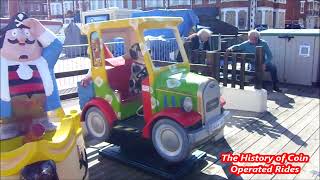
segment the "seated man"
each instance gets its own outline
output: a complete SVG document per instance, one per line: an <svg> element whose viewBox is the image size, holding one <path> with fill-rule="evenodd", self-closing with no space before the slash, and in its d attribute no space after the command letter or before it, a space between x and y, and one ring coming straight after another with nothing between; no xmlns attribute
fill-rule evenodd
<svg viewBox="0 0 320 180"><path fill-rule="evenodd" d="M195 33L194 33L190 35L186 38L186 41L190 41L191 43L191 51L195 50L204 51L209 51L210 49L209 39L213 32L208 29L202 29ZM181 56L180 51L177 56L177 60L178 62L182 62L183 61ZM194 63L203 63L201 62L191 62Z"/></svg>
<svg viewBox="0 0 320 180"><path fill-rule="evenodd" d="M131 66L131 74L129 82L129 92L133 94L137 94L141 92L141 82L146 75L147 74L144 63L143 58L140 47L138 43L134 43L130 48L128 52L121 57L126 61L130 61L134 60ZM81 85L85 87L87 86L92 79L91 75L91 71L89 68L89 71L86 76L82 81L81 79ZM108 60L107 62L106 60L106 64L109 64Z"/></svg>
<svg viewBox="0 0 320 180"><path fill-rule="evenodd" d="M191 41L191 49L194 50L196 49L201 50L210 50L209 39L212 34L212 32L208 29L202 29L198 31L198 32L191 35L186 39L190 41Z"/></svg>
<svg viewBox="0 0 320 180"><path fill-rule="evenodd" d="M276 92L281 92L281 91L278 86L278 82L277 71L276 66L272 64L271 59L272 61L272 54L266 41L261 39L260 38L260 34L257 30L252 30L248 32L248 41L246 41L240 44L234 45L228 48L226 52L234 51L238 51L248 53L256 53L256 47L258 46L262 46L265 54L265 60L263 66L263 70L268 71L271 73L272 80L273 86L273 90L278 91ZM254 64L250 64L252 69L253 68L255 67Z"/></svg>

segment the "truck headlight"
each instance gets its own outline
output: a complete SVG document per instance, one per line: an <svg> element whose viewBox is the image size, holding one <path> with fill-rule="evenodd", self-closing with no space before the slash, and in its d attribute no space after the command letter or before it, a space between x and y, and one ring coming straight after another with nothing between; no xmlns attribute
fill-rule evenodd
<svg viewBox="0 0 320 180"><path fill-rule="evenodd" d="M184 111L189 112L191 111L193 106L191 97L186 97L183 102L183 107Z"/></svg>

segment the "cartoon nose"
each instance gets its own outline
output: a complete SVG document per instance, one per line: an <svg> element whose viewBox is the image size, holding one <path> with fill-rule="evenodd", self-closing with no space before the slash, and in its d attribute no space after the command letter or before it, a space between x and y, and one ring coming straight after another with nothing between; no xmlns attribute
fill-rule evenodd
<svg viewBox="0 0 320 180"><path fill-rule="evenodd" d="M21 35L17 37L18 42L19 40L19 45L25 45L26 37L25 37Z"/></svg>

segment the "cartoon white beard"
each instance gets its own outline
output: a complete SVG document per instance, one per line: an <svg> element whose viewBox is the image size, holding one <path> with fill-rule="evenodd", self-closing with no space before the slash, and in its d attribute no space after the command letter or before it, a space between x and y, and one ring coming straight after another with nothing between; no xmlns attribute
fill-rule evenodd
<svg viewBox="0 0 320 180"><path fill-rule="evenodd" d="M48 65L47 61L42 57L38 58L38 59L31 62L28 62L28 64L19 62L11 61L1 57L0 65L1 73L1 82L0 80L1 87L0 85L1 93L0 100L3 101L9 102L11 99L9 90L8 71L8 67L14 65L19 65L18 69L16 71L19 77L20 78L24 80L28 80L32 78L33 76L33 71L30 67L29 65L35 65L37 68L43 83L44 88L46 96L51 96L54 90L54 86L53 82Z"/></svg>
<svg viewBox="0 0 320 180"><path fill-rule="evenodd" d="M32 78L33 74L33 71L28 65L24 64L20 64L19 67L16 72L17 72L17 73L19 77L20 78L24 80L28 80Z"/></svg>

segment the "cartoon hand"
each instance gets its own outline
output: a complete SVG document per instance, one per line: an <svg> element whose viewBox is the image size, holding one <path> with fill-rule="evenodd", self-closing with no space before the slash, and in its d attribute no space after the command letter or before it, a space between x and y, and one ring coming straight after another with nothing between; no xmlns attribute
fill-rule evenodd
<svg viewBox="0 0 320 180"><path fill-rule="evenodd" d="M29 29L31 35L35 38L39 38L41 34L43 34L46 30L45 28L37 19L33 18L29 18L22 21L22 22L25 26L30 27L30 31Z"/></svg>
<svg viewBox="0 0 320 180"><path fill-rule="evenodd" d="M52 80L51 81L50 79L51 83L49 83L48 82L47 87L45 92L46 96L51 96L54 90L54 88Z"/></svg>
<svg viewBox="0 0 320 180"><path fill-rule="evenodd" d="M9 89L8 84L4 83L6 81L2 80L0 81L1 83L0 90L1 88L0 101L2 101L9 102L11 99Z"/></svg>

